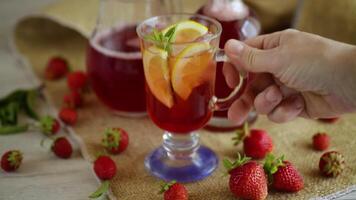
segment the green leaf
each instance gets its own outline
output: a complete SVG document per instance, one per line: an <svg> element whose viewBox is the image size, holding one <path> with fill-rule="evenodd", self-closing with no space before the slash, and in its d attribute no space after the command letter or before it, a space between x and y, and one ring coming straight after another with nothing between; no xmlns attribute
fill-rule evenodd
<svg viewBox="0 0 356 200"><path fill-rule="evenodd" d="M55 119L53 117L49 116L45 116L40 119L40 121L41 131L46 135L51 135L52 130L53 126L54 122L55 124Z"/></svg>
<svg viewBox="0 0 356 200"><path fill-rule="evenodd" d="M118 148L120 143L121 138L121 134L119 130L112 128L107 128L104 133L105 135L102 141L103 146L110 148Z"/></svg>
<svg viewBox="0 0 356 200"><path fill-rule="evenodd" d="M16 125L17 123L17 118L18 112L20 108L20 106L18 102L9 102L9 103L0 107L0 118L1 126L12 125Z"/></svg>
<svg viewBox="0 0 356 200"><path fill-rule="evenodd" d="M242 142L249 134L250 130L249 129L248 123L246 122L245 122L242 129L240 129L236 130L235 135L236 136L232 138L233 143L234 141L233 145L236 146Z"/></svg>
<svg viewBox="0 0 356 200"><path fill-rule="evenodd" d="M110 184L110 182L108 181L104 181L98 189L88 197L93 199L101 197L102 195L108 191Z"/></svg>
<svg viewBox="0 0 356 200"><path fill-rule="evenodd" d="M143 38L152 42L158 47L168 52L170 52L172 48L171 47L171 42L175 36L176 28L176 26L173 26L164 34L156 29L153 29L152 33L148 35L147 35Z"/></svg>
<svg viewBox="0 0 356 200"><path fill-rule="evenodd" d="M277 158L272 154L267 154L266 158L265 159L263 167L265 172L268 176L268 179L271 184L273 181L273 177L272 175L276 173L278 171L279 167L284 166L284 162L283 164L284 159L284 155L280 156L282 157Z"/></svg>
<svg viewBox="0 0 356 200"><path fill-rule="evenodd" d="M161 184L161 189L158 194L162 194L168 190L169 190L170 187L176 183L178 182L175 180L173 180L167 183L163 182L162 186Z"/></svg>
<svg viewBox="0 0 356 200"><path fill-rule="evenodd" d="M32 118L36 120L39 120L39 117L34 108L35 106L36 100L38 96L38 91L36 90L30 90L26 92L26 97L24 103L24 109L27 115Z"/></svg>
<svg viewBox="0 0 356 200"><path fill-rule="evenodd" d="M22 101L24 98L26 94L26 90L16 90L5 97L1 99L0 100L0 107L1 107L8 104L8 103L13 102L22 102Z"/></svg>
<svg viewBox="0 0 356 200"><path fill-rule="evenodd" d="M20 133L25 131L28 130L29 126L28 124L23 124L25 125L21 125L7 126L0 126L0 135L6 135Z"/></svg>

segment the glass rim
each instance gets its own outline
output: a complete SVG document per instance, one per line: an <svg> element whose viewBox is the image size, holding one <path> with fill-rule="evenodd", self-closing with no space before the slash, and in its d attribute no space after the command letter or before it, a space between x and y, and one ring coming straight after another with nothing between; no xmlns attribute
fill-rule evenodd
<svg viewBox="0 0 356 200"><path fill-rule="evenodd" d="M139 24L136 29L136 30L138 37L144 41L152 43L156 43L149 40L145 39L146 34L143 34L142 30L141 32L142 27L150 21L156 21L160 18L165 18L175 16L184 16L197 17L206 21L208 21L215 25L216 26L218 31L216 33L212 33L209 37L203 39L205 40L199 42L207 41L210 41L217 38L221 35L222 31L222 27L220 23L216 20L210 17L199 14L185 13L175 13L171 14L168 14L160 15L148 18L141 22ZM180 43L171 42L168 44L177 45L181 45L188 44L199 43L196 41L193 41L189 42L178 42Z"/></svg>

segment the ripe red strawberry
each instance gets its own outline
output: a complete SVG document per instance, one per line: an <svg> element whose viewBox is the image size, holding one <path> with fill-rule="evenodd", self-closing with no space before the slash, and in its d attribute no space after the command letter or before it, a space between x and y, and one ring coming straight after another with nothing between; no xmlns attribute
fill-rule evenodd
<svg viewBox="0 0 356 200"><path fill-rule="evenodd" d="M50 116L45 116L40 119L40 126L42 133L44 133L46 135L52 135L56 134L59 130L60 129L60 125L57 119L54 118Z"/></svg>
<svg viewBox="0 0 356 200"><path fill-rule="evenodd" d="M267 132L263 130L255 129L249 130L248 125L249 124L245 122L243 130L238 130L236 134L238 135L232 139L235 140L235 145L239 144L240 141L243 140L243 146L244 152L246 156L251 157L255 159L260 159L265 157L268 153L272 152L273 148L273 143L272 139L268 134Z"/></svg>
<svg viewBox="0 0 356 200"><path fill-rule="evenodd" d="M74 109L70 108L62 108L59 113L59 118L65 123L69 125L73 125L76 124L78 116L77 117L77 113Z"/></svg>
<svg viewBox="0 0 356 200"><path fill-rule="evenodd" d="M11 150L9 151L8 151L4 154L3 155L1 159L1 168L5 171L9 172L14 171L20 167L23 157L21 152L18 150Z"/></svg>
<svg viewBox="0 0 356 200"><path fill-rule="evenodd" d="M111 182L107 181L111 179L116 175L117 169L115 162L108 156L102 155L95 160L93 168L98 178L99 178L103 181L100 187L93 193L88 197L91 198L97 198L103 195L109 189L110 183Z"/></svg>
<svg viewBox="0 0 356 200"><path fill-rule="evenodd" d="M266 198L268 193L267 188L267 182L266 175L261 165L254 161L248 161L251 159L247 157L241 157L239 153L236 161L231 163L229 160L224 160L224 165L227 169L230 176L229 184L230 190L237 198L247 199L254 200L262 200Z"/></svg>
<svg viewBox="0 0 356 200"><path fill-rule="evenodd" d="M52 57L48 62L45 71L45 75L46 79L51 80L55 80L61 78L67 73L68 73L69 69L67 61L63 58L59 57Z"/></svg>
<svg viewBox="0 0 356 200"><path fill-rule="evenodd" d="M60 137L56 139L55 139L51 147L51 149L57 157L64 158L69 158L72 154L72 146L68 140L64 137Z"/></svg>
<svg viewBox="0 0 356 200"><path fill-rule="evenodd" d="M102 180L108 180L113 178L116 174L117 169L116 166L115 162L108 156L102 155L103 156L99 156L94 163L94 170L97 176Z"/></svg>
<svg viewBox="0 0 356 200"><path fill-rule="evenodd" d="M82 98L79 92L74 90L64 96L63 98L63 102L66 107L73 108L77 108L82 106L83 102Z"/></svg>
<svg viewBox="0 0 356 200"><path fill-rule="evenodd" d="M81 71L74 71L67 75L67 84L70 89L76 91L82 91L86 89L88 85L88 79L86 73L85 73Z"/></svg>
<svg viewBox="0 0 356 200"><path fill-rule="evenodd" d="M277 159L271 154L268 154L265 160L264 169L265 171L268 175L272 188L273 188L278 191L287 192L297 192L304 188L304 183L303 178L294 166L288 161L284 161L284 156L281 157Z"/></svg>
<svg viewBox="0 0 356 200"><path fill-rule="evenodd" d="M331 152L327 152L322 155L319 162L319 169L321 173L325 176L330 177L335 177L342 173L345 167L345 160L343 155L338 152L334 151L329 151Z"/></svg>
<svg viewBox="0 0 356 200"><path fill-rule="evenodd" d="M319 118L318 120L325 123L329 123L332 124L337 122L340 118L338 117L334 117L332 118Z"/></svg>
<svg viewBox="0 0 356 200"><path fill-rule="evenodd" d="M329 135L328 135L325 133L318 133L314 135L312 139L313 139L313 148L316 150L323 151L327 149L329 147L330 143L330 139Z"/></svg>
<svg viewBox="0 0 356 200"><path fill-rule="evenodd" d="M129 142L129 138L127 132L124 130L120 128L109 128L107 129L106 129L104 138L103 138L102 142L107 151L113 154L118 154L124 151L127 147Z"/></svg>
<svg viewBox="0 0 356 200"><path fill-rule="evenodd" d="M188 192L184 185L181 184L176 182L175 180L172 181L163 185L160 191L160 194L164 193L164 200L188 200Z"/></svg>

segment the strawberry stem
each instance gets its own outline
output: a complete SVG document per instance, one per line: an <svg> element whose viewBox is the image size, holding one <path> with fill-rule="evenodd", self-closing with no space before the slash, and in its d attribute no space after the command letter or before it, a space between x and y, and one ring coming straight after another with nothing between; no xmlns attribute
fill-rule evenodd
<svg viewBox="0 0 356 200"><path fill-rule="evenodd" d="M161 186L161 189L158 194L162 194L168 190L169 190L170 187L176 183L178 182L176 180L172 180L172 181L167 183L163 183Z"/></svg>
<svg viewBox="0 0 356 200"><path fill-rule="evenodd" d="M231 139L234 141L234 146L236 146L242 142L240 141L243 141L245 137L247 137L249 135L250 129L249 131L249 126L247 122L245 122L242 128L243 129L238 129L235 134L236 136Z"/></svg>
<svg viewBox="0 0 356 200"><path fill-rule="evenodd" d="M268 175L268 179L271 184L273 180L273 174L275 174L278 170L279 167L284 166L284 162L283 164L284 159L284 155L283 155L278 158L277 158L272 154L268 154L265 159L263 168L264 168L265 173Z"/></svg>
<svg viewBox="0 0 356 200"><path fill-rule="evenodd" d="M89 196L89 198L94 199L101 197L102 195L108 191L110 184L110 182L108 181L103 181L99 188L93 193Z"/></svg>
<svg viewBox="0 0 356 200"><path fill-rule="evenodd" d="M240 166L241 166L246 163L250 160L252 159L250 157L246 157L245 154L242 158L240 154L241 153L237 153L237 157L235 161L231 162L230 160L226 159L223 160L223 164L224 166L227 170L227 172L229 172L234 169Z"/></svg>

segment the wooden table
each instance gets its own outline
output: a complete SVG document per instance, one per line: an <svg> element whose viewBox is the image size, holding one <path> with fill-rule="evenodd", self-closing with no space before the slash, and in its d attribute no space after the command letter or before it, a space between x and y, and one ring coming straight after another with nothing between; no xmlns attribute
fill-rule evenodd
<svg viewBox="0 0 356 200"><path fill-rule="evenodd" d="M43 137L40 132L32 132L34 131L16 135L0 137L0 154L9 149L21 149L24 153L24 162L18 172L9 174L0 172L0 200L19 200L23 199L30 200L43 200L47 199L56 200L72 200L87 199L88 194L95 190L98 184L91 170L91 164L83 160L80 155L77 147L73 157L68 160L62 160L57 158L47 150L40 146L40 142ZM54 0L0 0L0 96L7 92L8 88L3 85L4 81L9 85L14 84L21 80L28 78L28 74L21 65L13 56L10 51L8 44L11 29L17 18L26 14L39 7L49 3L54 2ZM340 200L356 200L356 191L339 199ZM29 81L28 85L34 84Z"/></svg>

